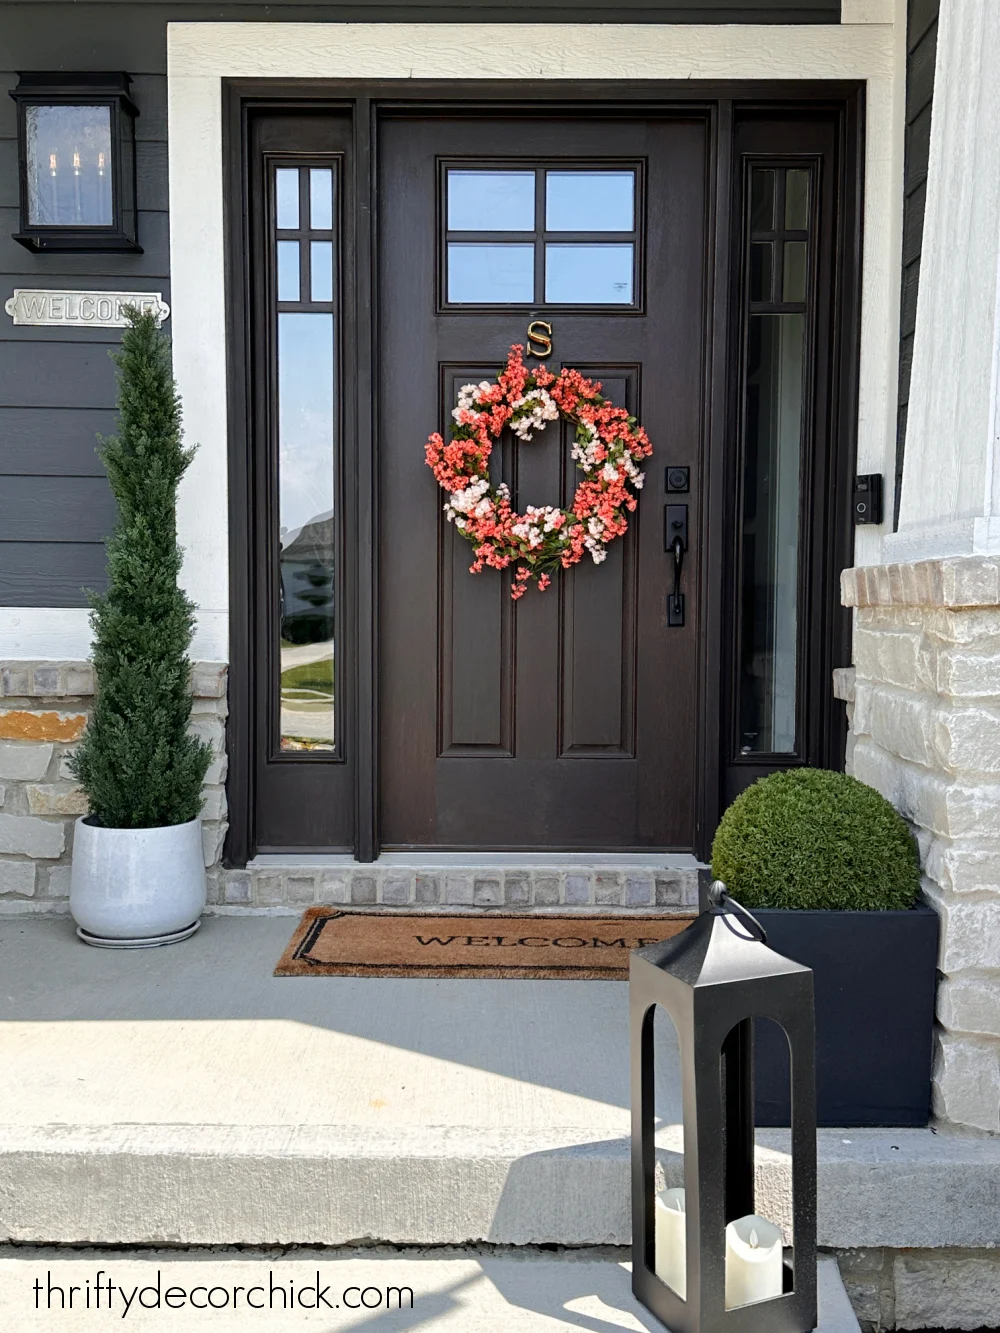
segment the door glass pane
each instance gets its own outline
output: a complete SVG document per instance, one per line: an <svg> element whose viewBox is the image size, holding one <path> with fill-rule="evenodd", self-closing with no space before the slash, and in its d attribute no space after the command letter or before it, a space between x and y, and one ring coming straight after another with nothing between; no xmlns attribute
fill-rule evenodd
<svg viewBox="0 0 1000 1333"><path fill-rule="evenodd" d="M310 255L310 267L311 299L315 302L328 302L333 300L333 242L311 242Z"/></svg>
<svg viewBox="0 0 1000 1333"><path fill-rule="evenodd" d="M111 112L108 106L53 106L27 106L25 116L27 159L28 218L31 225L68 225L109 226L113 223L111 181Z"/></svg>
<svg viewBox="0 0 1000 1333"><path fill-rule="evenodd" d="M782 292L782 299L786 302L804 302L806 298L806 277L807 243L803 241L786 241L784 245Z"/></svg>
<svg viewBox="0 0 1000 1333"><path fill-rule="evenodd" d="M791 169L786 172L785 185L785 229L790 231L807 229L809 222L809 186L810 172L805 169Z"/></svg>
<svg viewBox="0 0 1000 1333"><path fill-rule="evenodd" d="M297 168L278 168L275 173L276 205L276 225L279 230L297 230L299 223L299 172Z"/></svg>
<svg viewBox="0 0 1000 1333"><path fill-rule="evenodd" d="M799 514L805 333L805 316L799 313L750 315L749 327L744 468L743 482L740 695L740 746L743 753L793 753L796 747L797 593L799 566Z"/></svg>
<svg viewBox="0 0 1000 1333"><path fill-rule="evenodd" d="M330 169L310 169L310 225L313 230L330 230L333 226L333 174Z"/></svg>
<svg viewBox="0 0 1000 1333"><path fill-rule="evenodd" d="M632 231L634 226L635 172L591 171L549 171L546 177L546 230L554 231L598 232L602 231L625 232Z"/></svg>
<svg viewBox="0 0 1000 1333"><path fill-rule="evenodd" d="M321 750L334 748L334 422L334 318L332 313L283 312L278 314L278 442L281 744L283 750Z"/></svg>
<svg viewBox="0 0 1000 1333"><path fill-rule="evenodd" d="M768 302L773 301L773 247L771 242L753 242L750 247L750 260L749 293L751 301Z"/></svg>
<svg viewBox="0 0 1000 1333"><path fill-rule="evenodd" d="M775 173L774 169L754 168L751 174L751 231L756 232L774 231L775 215L774 197L775 193Z"/></svg>
<svg viewBox="0 0 1000 1333"><path fill-rule="evenodd" d="M533 231L535 211L535 172L519 171L449 170L447 196L448 229L452 231Z"/></svg>
<svg viewBox="0 0 1000 1333"><path fill-rule="evenodd" d="M546 246L545 300L550 303L632 304L633 299L633 246L629 244L551 244Z"/></svg>
<svg viewBox="0 0 1000 1333"><path fill-rule="evenodd" d="M277 246L277 280L278 300L284 302L297 302L300 298L299 247L298 241L278 241Z"/></svg>
<svg viewBox="0 0 1000 1333"><path fill-rule="evenodd" d="M529 304L534 300L534 246L521 244L449 243L448 248L448 301L457 303L508 304L512 303Z"/></svg>

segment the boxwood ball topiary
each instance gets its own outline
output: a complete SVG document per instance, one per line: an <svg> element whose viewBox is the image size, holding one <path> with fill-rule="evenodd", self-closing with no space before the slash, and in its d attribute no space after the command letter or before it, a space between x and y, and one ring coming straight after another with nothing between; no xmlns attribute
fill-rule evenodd
<svg viewBox="0 0 1000 1333"><path fill-rule="evenodd" d="M874 910L909 909L917 899L920 882L919 857L914 837L896 809L874 789L843 773L799 767L759 779L733 802L722 818L712 846L712 871L738 901L751 908Z"/></svg>

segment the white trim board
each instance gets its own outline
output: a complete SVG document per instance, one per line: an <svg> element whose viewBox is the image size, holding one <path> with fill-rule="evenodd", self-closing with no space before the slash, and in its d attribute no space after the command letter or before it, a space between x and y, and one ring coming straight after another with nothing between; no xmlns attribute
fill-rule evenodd
<svg viewBox="0 0 1000 1333"><path fill-rule="evenodd" d="M871 21L837 26L641 25L399 24L169 23L167 32L172 325L175 370L184 407L187 438L200 447L179 494L178 530L185 553L183 581L199 610L199 658L228 661L228 570L226 338L221 94L223 78L327 79L589 79L865 80L867 85L864 242L858 469L893 474L894 464L902 198L902 96L894 26ZM68 626L60 658L85 657L87 644ZM881 531L871 528L858 540L880 549ZM857 551L856 557L871 564L870 552Z"/></svg>

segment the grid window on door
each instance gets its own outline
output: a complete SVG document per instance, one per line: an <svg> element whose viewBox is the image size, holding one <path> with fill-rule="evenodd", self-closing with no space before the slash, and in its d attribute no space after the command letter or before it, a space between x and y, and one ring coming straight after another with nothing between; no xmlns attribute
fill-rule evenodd
<svg viewBox="0 0 1000 1333"><path fill-rule="evenodd" d="M637 308L640 283L640 171L637 165L481 166L455 164L444 169L444 306L608 307Z"/></svg>
<svg viewBox="0 0 1000 1333"><path fill-rule="evenodd" d="M273 173L273 297L277 411L277 550L275 636L277 673L272 695L278 702L278 746L281 751L331 752L336 748L335 713L335 606L337 530L335 510L339 414L337 175L331 166L277 166Z"/></svg>

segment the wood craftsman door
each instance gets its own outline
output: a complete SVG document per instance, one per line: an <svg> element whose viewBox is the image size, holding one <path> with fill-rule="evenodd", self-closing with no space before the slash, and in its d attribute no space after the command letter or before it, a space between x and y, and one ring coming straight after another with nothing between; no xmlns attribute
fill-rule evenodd
<svg viewBox="0 0 1000 1333"><path fill-rule="evenodd" d="M385 849L692 849L695 839L698 748L702 461L706 387L709 120L696 114L522 116L459 114L385 116L379 130L377 430L378 486L379 835ZM639 417L654 445L637 513L598 567L590 559L513 603L508 572L469 573L472 549L444 519L443 497L423 459L423 442L430 430L446 431L460 385L495 376L511 343L523 343L534 319L551 325L550 367L572 366L602 382L606 396ZM570 503L580 475L570 455L571 433L555 422L527 444L507 439L494 452L495 473L510 484L514 506ZM683 624L667 623L675 560L666 535L666 504L683 505L688 527L682 566Z"/></svg>
<svg viewBox="0 0 1000 1333"><path fill-rule="evenodd" d="M838 573L851 560L851 486L855 456L862 90L797 90L785 84L714 102L690 87L623 91L599 103L590 88L480 89L415 84L332 89L229 89L245 151L231 160L231 644L227 859L240 865L257 852L346 852L368 861L386 850L708 853L719 810L760 775L801 764L836 768L844 759L843 712L828 687L832 667L848 659L850 621L839 606ZM588 559L512 602L510 571L470 573L474 550L445 519L444 495L424 460L428 434L447 431L461 385L495 377L513 343L600 381L606 396L638 417L654 444L636 511L599 566ZM579 479L567 426L554 421L527 443L505 436L492 451L492 481L509 485L514 506L571 505ZM672 538L682 536L679 579Z"/></svg>

